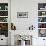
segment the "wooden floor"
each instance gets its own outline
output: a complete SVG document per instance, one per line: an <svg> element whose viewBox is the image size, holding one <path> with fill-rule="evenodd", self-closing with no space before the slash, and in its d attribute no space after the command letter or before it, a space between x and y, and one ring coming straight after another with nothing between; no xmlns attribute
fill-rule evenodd
<svg viewBox="0 0 46 46"><path fill-rule="evenodd" d="M7 45L0 45L1 46L9 46Z"/></svg>

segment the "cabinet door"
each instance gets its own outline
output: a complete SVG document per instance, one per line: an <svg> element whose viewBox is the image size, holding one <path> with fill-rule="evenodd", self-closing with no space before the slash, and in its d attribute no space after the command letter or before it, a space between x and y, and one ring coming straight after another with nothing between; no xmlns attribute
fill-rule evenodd
<svg viewBox="0 0 46 46"><path fill-rule="evenodd" d="M46 38L42 38L42 37L38 39L38 46L46 46Z"/></svg>

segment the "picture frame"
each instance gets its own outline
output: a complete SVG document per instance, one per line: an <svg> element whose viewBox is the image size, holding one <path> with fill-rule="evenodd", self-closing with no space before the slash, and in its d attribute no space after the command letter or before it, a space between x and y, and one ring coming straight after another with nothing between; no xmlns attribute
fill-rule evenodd
<svg viewBox="0 0 46 46"><path fill-rule="evenodd" d="M40 37L46 37L46 29L39 29L39 34L38 32L39 36Z"/></svg>
<svg viewBox="0 0 46 46"><path fill-rule="evenodd" d="M28 12L17 12L17 18L28 18Z"/></svg>

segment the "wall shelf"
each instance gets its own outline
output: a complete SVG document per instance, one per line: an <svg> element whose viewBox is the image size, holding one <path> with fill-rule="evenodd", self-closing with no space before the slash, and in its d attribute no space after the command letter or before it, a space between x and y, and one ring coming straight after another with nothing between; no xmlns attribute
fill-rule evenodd
<svg viewBox="0 0 46 46"><path fill-rule="evenodd" d="M46 29L46 28L37 28L40 29Z"/></svg>
<svg viewBox="0 0 46 46"><path fill-rule="evenodd" d="M1 11L9 11L7 10L0 10Z"/></svg>
<svg viewBox="0 0 46 46"><path fill-rule="evenodd" d="M46 17L46 15L42 16L37 16L40 17Z"/></svg>
<svg viewBox="0 0 46 46"><path fill-rule="evenodd" d="M46 23L46 22L37 22L40 23Z"/></svg>
<svg viewBox="0 0 46 46"><path fill-rule="evenodd" d="M1 17L9 17L7 16L0 16Z"/></svg>
<svg viewBox="0 0 46 46"><path fill-rule="evenodd" d="M44 10L37 10L40 11L46 11L46 9Z"/></svg>
<svg viewBox="0 0 46 46"><path fill-rule="evenodd" d="M7 22L0 22L1 23L9 23Z"/></svg>

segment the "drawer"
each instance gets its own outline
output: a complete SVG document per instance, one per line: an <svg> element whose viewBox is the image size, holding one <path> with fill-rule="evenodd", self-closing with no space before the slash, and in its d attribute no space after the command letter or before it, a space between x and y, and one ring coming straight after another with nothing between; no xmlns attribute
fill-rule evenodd
<svg viewBox="0 0 46 46"><path fill-rule="evenodd" d="M0 41L0 45L8 45L8 39L6 38L2 38L1 36Z"/></svg>

